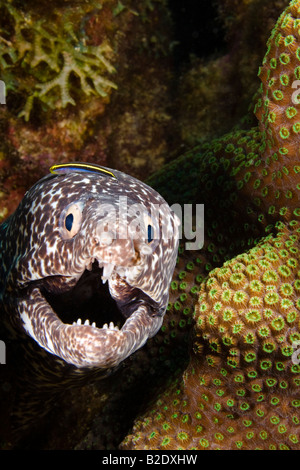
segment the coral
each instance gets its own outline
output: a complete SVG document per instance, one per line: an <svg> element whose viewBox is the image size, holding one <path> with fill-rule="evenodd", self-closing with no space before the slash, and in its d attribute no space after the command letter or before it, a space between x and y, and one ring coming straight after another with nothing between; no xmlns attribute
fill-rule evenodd
<svg viewBox="0 0 300 470"><path fill-rule="evenodd" d="M277 160L291 163L299 158L299 145L300 119L297 107L299 103L298 97L299 89L300 70L299 25L297 4L293 4L288 11L282 14L267 44L267 51L262 66L259 71L261 82L260 94L255 107L255 111L260 123L260 127L265 139L266 149L265 156L266 162ZM280 176L283 181L290 168L283 168ZM292 168L297 175L297 167Z"/></svg>
<svg viewBox="0 0 300 470"><path fill-rule="evenodd" d="M215 215L215 208L218 204L224 210L218 219L218 229L222 218L227 226L229 216L234 225L234 217L244 203L246 230L250 230L249 221L262 223L265 227L280 218L283 220L292 215L298 216L299 197L299 167L297 163L299 155L299 119L297 105L297 93L299 66L298 51L299 39L297 11L296 5L292 5L288 13L282 15L268 42L268 50L259 73L262 83L255 101L254 111L259 119L259 126L248 130L237 130L211 142L198 146L153 176L150 180L169 201L175 202L180 193L182 203L205 201L209 201L209 218L211 212L211 223Z"/></svg>
<svg viewBox="0 0 300 470"><path fill-rule="evenodd" d="M299 399L300 367L291 357L300 338L300 306L299 302L300 274L297 256L300 246L300 223L291 221L287 226L279 222L277 236L269 235L248 252L240 255L209 273L207 280L201 286L199 299L196 305L193 350L190 362L180 381L174 383L160 395L146 415L135 423L133 433L125 439L122 448L145 449L277 449L299 449L300 431Z"/></svg>
<svg viewBox="0 0 300 470"><path fill-rule="evenodd" d="M75 34L73 28L67 20L62 17L61 31L57 32L57 28L43 20L37 20L29 12L25 15L13 6L12 2L0 2L0 9L11 28L10 36L4 26L0 30L1 36L0 63L4 71L18 68L22 68L28 75L36 79L22 111L18 114L28 121L32 110L33 102L36 98L51 108L64 108L69 104L75 105L75 101L71 95L71 79L74 74L79 80L79 87L82 93L88 96L92 94L106 97L108 88L116 88L115 84L106 78L106 74L112 74L115 70L108 58L112 51L107 42L97 45L87 45L87 38L84 34L80 36ZM42 76L47 78L41 78L40 83L37 79Z"/></svg>
<svg viewBox="0 0 300 470"><path fill-rule="evenodd" d="M208 280L202 283L199 301L196 308L196 338L194 344L195 353L181 383L173 384L159 399L154 410L142 422L138 421L134 430L134 437L130 436L126 439L133 448L154 448L166 449L203 447L210 442L210 447L238 448L247 434L257 437L248 445L263 445L259 438L265 439L269 431L267 415L272 424L274 416L267 410L269 403L276 405L278 432L289 427L277 417L286 415L286 409L291 408L290 426L294 427L287 442L281 439L278 446L282 447L297 444L297 401L299 381L299 367L291 362L291 355L299 335L299 303L296 296L299 288L299 270L296 256L299 249L299 224L291 222L288 229L281 225L277 237L270 236L249 252L239 256L210 273ZM258 401L257 417L264 416L264 420L251 420L250 413ZM234 426L241 430L232 435ZM282 399L279 407L276 392ZM241 412L241 420L237 420L237 412ZM227 418L232 420L233 427L229 426ZM237 437L238 432L244 431L244 435ZM264 422L264 428L260 430L260 422ZM292 394L286 400L287 390ZM220 428L221 423L224 429L224 436ZM221 407L224 402L226 396L226 406ZM218 443L219 436L224 442ZM272 449L273 443L267 442ZM267 391L272 391L272 397Z"/></svg>
<svg viewBox="0 0 300 470"><path fill-rule="evenodd" d="M300 5L298 0L294 0L280 17L268 43L268 50L259 73L262 83L254 108L260 125L248 131L236 131L212 142L200 146L169 165L166 169L151 178L151 184L159 188L169 201L175 202L179 191L183 196L182 202L202 202L207 204L206 219L206 238L212 257L219 265L200 286L200 293L195 309L192 348L189 365L161 394L158 399L135 424L132 433L127 436L121 445L122 449L239 449L299 449L299 402L300 370L297 358L292 355L300 339L299 268L298 262L300 225L299 184L299 142L297 120L297 101L293 103L295 88L283 84L297 79ZM175 300L171 291L171 301ZM229 258L235 252L237 256Z"/></svg>

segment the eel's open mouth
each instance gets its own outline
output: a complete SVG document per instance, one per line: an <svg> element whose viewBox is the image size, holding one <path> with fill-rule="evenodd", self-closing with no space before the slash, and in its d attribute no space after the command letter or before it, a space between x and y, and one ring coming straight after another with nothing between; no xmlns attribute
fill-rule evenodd
<svg viewBox="0 0 300 470"><path fill-rule="evenodd" d="M111 266L102 268L95 260L84 272L73 288L61 278L49 278L49 289L47 289L47 278L43 278L43 282L31 291L30 301L33 309L31 318L27 314L28 300L21 301L19 307L25 330L45 349L77 367L95 367L105 369L115 367L127 357L140 348L160 329L164 317L155 307L152 300L145 294L137 288L129 286L126 289L126 282L120 277L120 284L115 284L118 279L118 266L109 281L111 289L113 281L114 294L111 296L106 277L112 271ZM54 293L53 284L57 286L59 294Z"/></svg>
<svg viewBox="0 0 300 470"><path fill-rule="evenodd" d="M100 268L98 262L94 261L90 270L85 270L75 286L66 292L58 294L53 294L43 290L43 294L50 305L63 323L83 325L90 325L94 327L100 328L121 329L126 319L120 311L115 301L110 294L108 284L108 282L103 282L103 268Z"/></svg>

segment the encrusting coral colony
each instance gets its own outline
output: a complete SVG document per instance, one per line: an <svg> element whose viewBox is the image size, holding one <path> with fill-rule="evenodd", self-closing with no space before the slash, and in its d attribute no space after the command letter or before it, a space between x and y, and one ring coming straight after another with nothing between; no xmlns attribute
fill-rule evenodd
<svg viewBox="0 0 300 470"><path fill-rule="evenodd" d="M259 124L249 130L236 130L210 142L202 144L165 166L147 181L170 203L205 204L205 244L200 250L188 251L181 244L170 293L170 301L161 331L126 363L128 378L134 368L145 370L159 366L159 359L180 344L189 351L189 361L182 372L170 367L169 383L152 393L153 400L135 421L133 427L120 444L121 449L189 450L220 449L300 449L300 361L298 355L300 340L300 122L300 16L300 0L293 0L280 17L271 35L259 74L261 85L254 98L252 108ZM79 80L85 81L84 71L92 72L94 56L101 59L108 76L113 70L105 54L106 50L100 46L92 51L85 48L73 51L73 71L77 60L81 61ZM57 59L48 65L57 76L35 90L34 97L42 100L52 85L68 81L70 55L66 49L62 70L58 71ZM34 31L36 43L40 55L58 45L49 38L45 25L37 24ZM16 33L20 22L25 21L13 13L12 6L0 2L13 18ZM105 83L95 81L90 85L101 94L103 84L109 88L115 85L105 76ZM63 85L61 91L61 106L71 101ZM30 118L31 103L27 101L22 115ZM19 52L19 61L24 55L24 50Z"/></svg>
<svg viewBox="0 0 300 470"><path fill-rule="evenodd" d="M299 144L300 116L296 90L300 74L300 2L294 0L280 17L271 35L259 74L262 83L255 104L255 112L260 124L249 131L237 131L198 148L174 162L150 180L169 201L175 198L179 190L186 196L205 203L206 242L203 250L207 259L199 259L199 253L191 253L186 269L176 273L173 283L177 288L176 293L171 289L169 320L172 312L181 311L182 317L186 306L195 305L190 361L185 371L161 394L144 415L136 421L133 430L121 444L121 449L298 449L300 438L300 366L295 351L300 343L300 285L299 254L300 244L299 163L300 149ZM208 277L200 283L198 300L190 291L192 283L187 282L184 273L190 271L201 279L204 273L223 258L225 264L210 271Z"/></svg>

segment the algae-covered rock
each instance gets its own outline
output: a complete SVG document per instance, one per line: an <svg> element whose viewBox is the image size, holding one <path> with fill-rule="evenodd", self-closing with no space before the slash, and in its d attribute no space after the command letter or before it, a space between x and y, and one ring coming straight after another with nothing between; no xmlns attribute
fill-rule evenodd
<svg viewBox="0 0 300 470"><path fill-rule="evenodd" d="M12 0L8 2L0 1L0 76L6 87L6 105L1 106L1 114L5 123L2 146L5 169L1 175L1 196L2 214L8 214L16 207L7 201L15 186L21 196L36 179L45 174L53 163L78 160L95 162L125 170L140 177L145 177L149 172L159 168L177 146L177 141L170 138L170 95L172 38L170 16L165 1L125 2L109 0L100 3L92 1L22 3Z"/></svg>

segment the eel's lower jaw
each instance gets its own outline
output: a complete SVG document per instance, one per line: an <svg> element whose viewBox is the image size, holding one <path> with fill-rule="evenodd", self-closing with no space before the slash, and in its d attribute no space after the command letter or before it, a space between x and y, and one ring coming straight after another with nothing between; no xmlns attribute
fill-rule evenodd
<svg viewBox="0 0 300 470"><path fill-rule="evenodd" d="M48 325L52 345L54 337L57 344L50 352L59 356L67 362L79 368L95 368L106 369L115 367L134 352L143 346L149 338L155 334L161 326L162 322L162 317L150 317L145 306L139 306L135 312L127 319L121 330L111 327L98 328L87 325L70 325L62 323L58 324Z"/></svg>
<svg viewBox="0 0 300 470"><path fill-rule="evenodd" d="M136 309L126 321L120 330L111 325L103 328L99 328L87 324L66 324L61 321L38 289L34 289L31 294L30 305L27 301L20 301L19 312L25 331L44 349L62 359L66 362L80 368L94 368L107 369L114 368L134 352L143 346L150 337L154 336L161 326L163 320L163 316L151 316L145 304L139 304Z"/></svg>
<svg viewBox="0 0 300 470"><path fill-rule="evenodd" d="M93 367L105 369L115 367L133 353L142 347L150 337L154 336L161 326L163 318L158 316L154 317L150 317L145 306L139 306L135 312L127 319L121 330L110 328L102 328L82 327L86 330L74 326L72 331L67 333L72 336L76 343L76 351L70 362L78 367ZM67 353L64 359L68 362L68 357L71 351L68 346Z"/></svg>

